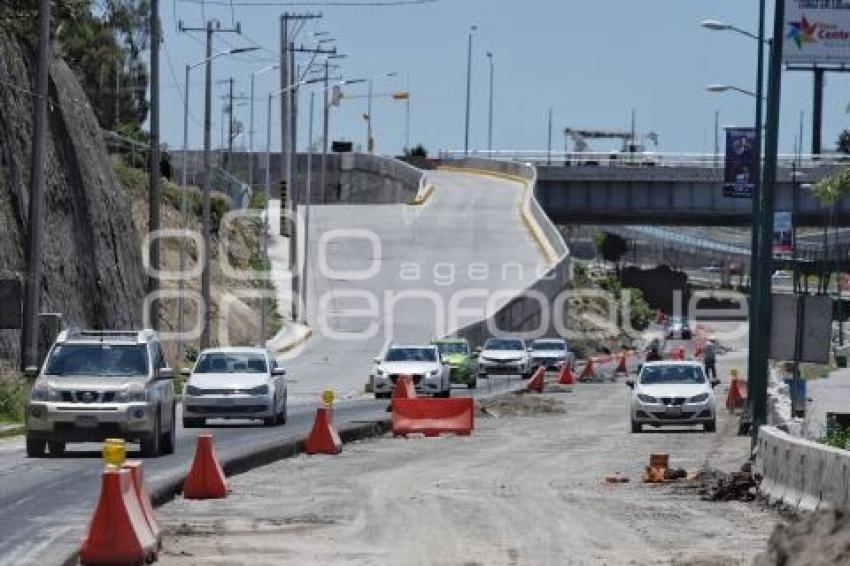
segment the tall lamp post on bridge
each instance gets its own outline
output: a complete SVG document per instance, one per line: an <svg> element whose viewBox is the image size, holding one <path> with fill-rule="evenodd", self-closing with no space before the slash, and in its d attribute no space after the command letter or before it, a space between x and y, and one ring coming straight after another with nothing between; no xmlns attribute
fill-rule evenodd
<svg viewBox="0 0 850 566"><path fill-rule="evenodd" d="M488 157L492 160L493 144L493 122L494 100L494 57L492 52L488 51L487 56L489 63L489 100L488 123Z"/></svg>
<svg viewBox="0 0 850 566"><path fill-rule="evenodd" d="M272 70L279 69L280 64L276 63L251 72L250 91L249 145L249 159L248 182L249 186L253 189L254 183L254 136L255 132L254 125L255 82L256 77Z"/></svg>
<svg viewBox="0 0 850 566"><path fill-rule="evenodd" d="M754 182L752 211L751 274L750 296L751 302L750 317L748 377L757 381L757 389L751 397L750 404L754 428L753 443L757 436L757 426L764 417L766 400L756 398L764 388L766 396L766 373L767 339L761 336L761 332L753 332L754 328L767 328L756 323L764 318L758 311L766 309L770 313L770 270L763 272L763 264L772 258L762 256L765 249L772 255L770 243L759 242L765 231L758 221L770 214L770 231L773 224L773 194L764 199L762 188L764 177L762 168L769 165L774 169L769 172L770 178L768 189L772 191L775 179L776 155L772 155L771 164L762 161L762 132L764 104L764 48L767 44L771 50L771 72L777 74L770 79L776 83L775 97L776 111L778 113L782 42L767 40L765 29L766 0L759 0L758 33L754 34L738 27L718 20L704 20L701 25L707 29L715 31L731 31L757 41L757 70L755 98L756 103L755 118L755 152L759 162L754 172ZM777 37L781 37L784 17L784 0L777 0L775 14ZM761 297L761 292L766 289L767 297ZM764 210L766 203L770 205L768 210ZM779 49L775 51L775 44L779 44ZM778 135L778 131L770 133Z"/></svg>
<svg viewBox="0 0 850 566"><path fill-rule="evenodd" d="M373 90L373 83L375 78L390 78L395 77L399 74L396 72L389 72L368 78L368 99L366 119L367 123L367 153L372 154L374 150L374 143L372 122Z"/></svg>
<svg viewBox="0 0 850 566"><path fill-rule="evenodd" d="M468 39L467 67L466 88L466 105L465 122L464 155L468 155L469 149L470 125L471 90L472 59L473 37L478 28L478 25L472 25L469 30Z"/></svg>

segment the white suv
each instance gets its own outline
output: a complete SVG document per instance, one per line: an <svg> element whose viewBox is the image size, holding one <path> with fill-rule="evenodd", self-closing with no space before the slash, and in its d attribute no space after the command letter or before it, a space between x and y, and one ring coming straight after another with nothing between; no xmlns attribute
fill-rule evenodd
<svg viewBox="0 0 850 566"><path fill-rule="evenodd" d="M25 369L27 376L35 379L26 408L26 449L29 457L44 457L46 447L53 456L64 453L67 442L99 442L109 438L119 438L140 443L143 457L153 457L174 452L176 431L175 410L176 404L171 370L166 363L154 330L134 331L92 331L68 330L60 333L46 358L41 371L34 367Z"/></svg>
<svg viewBox="0 0 850 566"><path fill-rule="evenodd" d="M396 382L401 375L411 376L417 393L430 394L436 397L450 397L451 391L450 371L447 365L443 363L437 346L431 345L426 346L410 345L394 345L389 347L384 355L373 360L375 364L371 377L376 398L389 398L394 390Z"/></svg>

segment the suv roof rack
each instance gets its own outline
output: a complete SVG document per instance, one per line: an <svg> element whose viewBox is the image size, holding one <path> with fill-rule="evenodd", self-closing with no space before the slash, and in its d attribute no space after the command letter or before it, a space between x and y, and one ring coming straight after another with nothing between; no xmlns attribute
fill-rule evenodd
<svg viewBox="0 0 850 566"><path fill-rule="evenodd" d="M70 340L95 341L103 342L106 341L133 341L139 343L146 343L155 337L155 331L149 329L141 330L85 330L78 328L71 328L60 333L56 341L63 342Z"/></svg>

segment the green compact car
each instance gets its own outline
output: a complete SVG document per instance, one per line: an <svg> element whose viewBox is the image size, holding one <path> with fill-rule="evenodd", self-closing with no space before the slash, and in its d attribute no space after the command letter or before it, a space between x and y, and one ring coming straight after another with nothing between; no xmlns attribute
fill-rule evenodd
<svg viewBox="0 0 850 566"><path fill-rule="evenodd" d="M465 384L470 389L475 389L477 386L477 377L476 364L472 350L469 343L466 339L451 338L432 341L432 345L436 345L442 357L442 361L450 367L450 379L451 383Z"/></svg>

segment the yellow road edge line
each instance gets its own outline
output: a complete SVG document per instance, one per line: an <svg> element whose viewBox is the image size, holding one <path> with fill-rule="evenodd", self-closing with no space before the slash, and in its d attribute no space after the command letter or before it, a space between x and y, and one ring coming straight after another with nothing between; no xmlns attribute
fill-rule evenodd
<svg viewBox="0 0 850 566"><path fill-rule="evenodd" d="M431 196L434 191L434 185L430 183L425 186L425 187L422 193L417 195L413 201L408 204L414 206L420 206L424 204Z"/></svg>
<svg viewBox="0 0 850 566"><path fill-rule="evenodd" d="M440 165L437 170L442 170L454 172L467 172L473 174L489 176L520 183L526 187L526 193L519 206L520 210L520 216L527 230L531 233L532 237L540 248L544 256L552 267L555 265L558 259L557 254L551 244L542 232L542 229L534 218L526 205L528 200L528 193L531 189L529 181L523 177L506 173L490 171L488 170Z"/></svg>
<svg viewBox="0 0 850 566"><path fill-rule="evenodd" d="M288 352L305 343L310 339L313 333L312 328L308 328L304 335L290 343L282 348L274 351L279 354L283 354Z"/></svg>

